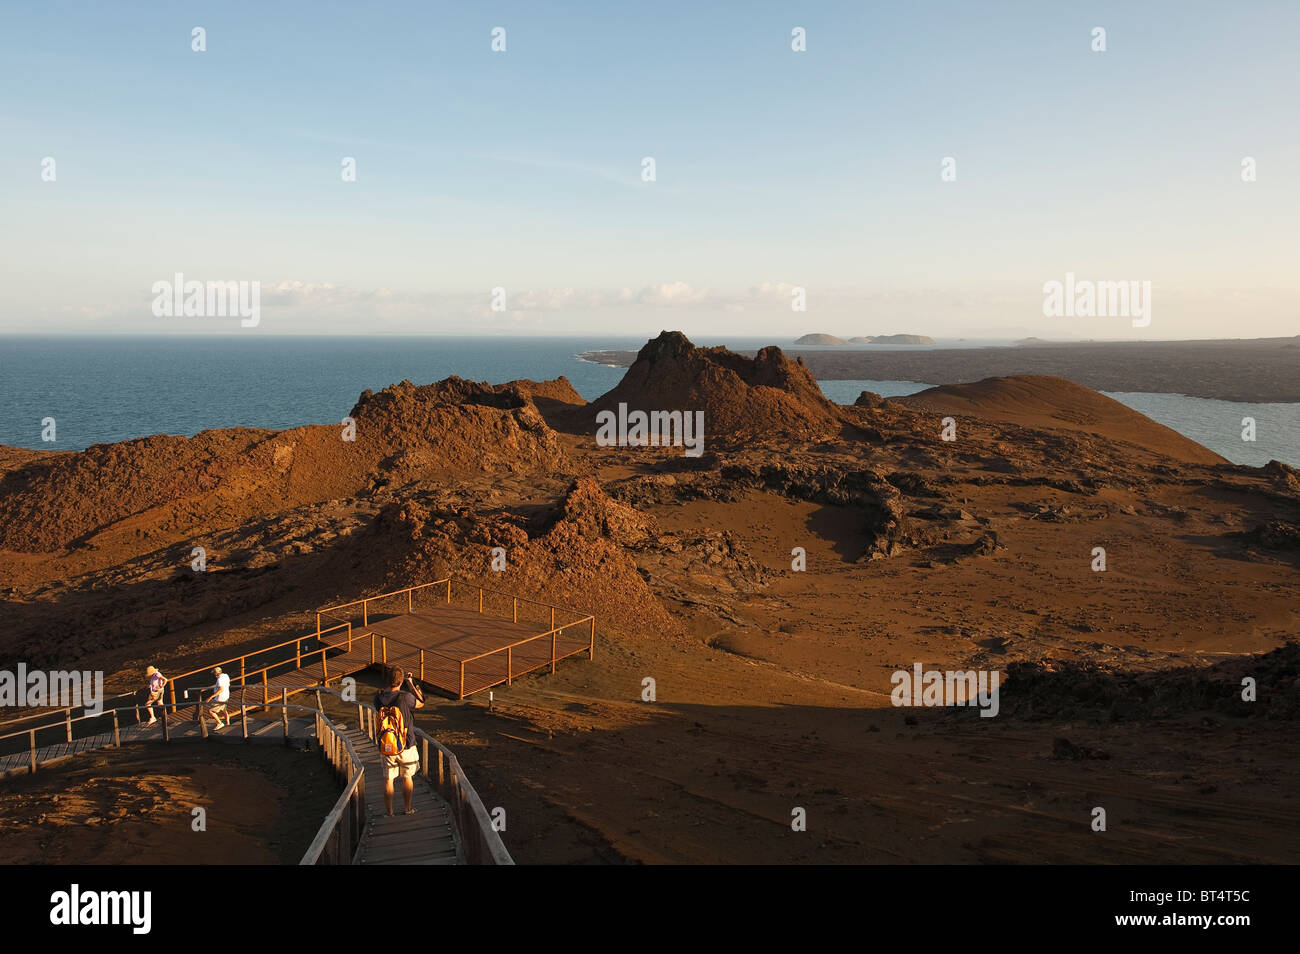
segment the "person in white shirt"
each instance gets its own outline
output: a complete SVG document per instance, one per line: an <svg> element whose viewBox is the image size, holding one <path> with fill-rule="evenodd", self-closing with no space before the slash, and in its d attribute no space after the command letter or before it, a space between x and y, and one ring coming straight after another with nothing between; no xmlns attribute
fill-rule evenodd
<svg viewBox="0 0 1300 954"><path fill-rule="evenodd" d="M216 723L215 729L223 728L230 723L226 704L230 696L230 677L222 671L218 666L212 671L216 681L212 687L213 691L207 701L213 704L210 711Z"/></svg>

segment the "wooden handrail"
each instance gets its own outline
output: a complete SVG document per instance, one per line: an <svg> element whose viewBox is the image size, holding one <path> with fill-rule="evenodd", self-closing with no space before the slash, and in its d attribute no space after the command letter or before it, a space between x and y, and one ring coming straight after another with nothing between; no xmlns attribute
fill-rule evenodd
<svg viewBox="0 0 1300 954"><path fill-rule="evenodd" d="M343 828L339 835L340 849L347 851L349 863L353 858L354 849L353 840L359 846L365 823L365 769L364 764L349 741L323 711L316 709L317 738L321 743L321 753L339 770L339 754L344 751L348 757L346 774L350 779L301 860L299 865L313 865L319 863L327 845L336 830ZM347 813L351 808L354 798L358 799L357 821L352 821Z"/></svg>
<svg viewBox="0 0 1300 954"><path fill-rule="evenodd" d="M494 826L491 817L476 790L465 774L456 756L448 749L417 726L413 732L425 743L422 747L422 774L439 792L458 814L458 825L467 859L470 863L502 865L514 865L513 861ZM438 753L439 770L436 782L430 770L429 745ZM472 840L468 836L472 832L478 836Z"/></svg>
<svg viewBox="0 0 1300 954"><path fill-rule="evenodd" d="M321 608L318 612L323 614L332 611L358 605L371 600L376 600L398 595L419 589L449 582L452 577L448 577L427 583L419 584L387 593L367 597L347 603Z"/></svg>
<svg viewBox="0 0 1300 954"><path fill-rule="evenodd" d="M516 595L505 591L492 589L451 576L356 600L346 603L321 608L317 611L317 615L328 615L335 611L363 605L369 602L412 593L417 590L444 584L449 588L447 603L451 602L450 589L452 584L467 586L481 593L491 593L496 595L509 596L518 601L551 609L565 609L557 605ZM408 612L411 605L408 599ZM480 612L482 604L480 600Z"/></svg>
<svg viewBox="0 0 1300 954"><path fill-rule="evenodd" d="M314 638L318 635L313 632L303 636L299 636L271 646L261 648L184 673L168 678L169 682L182 679L208 671L215 667L222 666L246 659L250 656L256 655L286 646L297 643L306 638ZM320 636L351 625L347 622L321 631ZM283 665L286 661L271 664L264 668L268 669L278 665ZM254 670L252 674L255 675L262 670Z"/></svg>
<svg viewBox="0 0 1300 954"><path fill-rule="evenodd" d="M314 632L270 646L261 648L187 672L166 678L165 691L170 697L170 701L165 700L157 705L174 712L177 706L175 695L176 682L209 671L213 668L239 662L241 667L239 685L245 685L249 677L257 677L276 667L287 665L294 660L288 659L273 663L256 670L246 670L247 658L295 644L304 639L316 637ZM59 709L42 709L0 723L0 729L34 719L45 718L57 713L70 713L75 707L64 707ZM138 691L113 696L108 702L121 701L137 698ZM346 622L322 631L322 635L346 628L351 634L351 624ZM106 712L111 708L125 709L130 708L142 709L143 705L138 703L132 706L103 707L101 711ZM53 723L36 727L37 731L52 727ZM329 649L339 648L339 645L328 645ZM0 736L1 741L11 736Z"/></svg>

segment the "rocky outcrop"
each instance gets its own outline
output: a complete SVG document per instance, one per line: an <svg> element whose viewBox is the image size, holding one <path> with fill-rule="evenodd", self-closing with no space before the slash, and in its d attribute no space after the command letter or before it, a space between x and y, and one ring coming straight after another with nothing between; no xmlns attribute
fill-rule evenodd
<svg viewBox="0 0 1300 954"><path fill-rule="evenodd" d="M801 362L787 360L778 347L766 347L751 359L723 348L698 348L679 332L665 332L642 348L620 384L587 407L592 429L599 411L615 411L623 403L629 410L703 412L705 430L710 439L818 439L838 434L843 422L835 405L825 399L816 382Z"/></svg>

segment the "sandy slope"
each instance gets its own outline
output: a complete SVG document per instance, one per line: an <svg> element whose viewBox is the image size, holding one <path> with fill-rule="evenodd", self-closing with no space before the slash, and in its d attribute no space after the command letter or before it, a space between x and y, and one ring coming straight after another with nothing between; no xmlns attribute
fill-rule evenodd
<svg viewBox="0 0 1300 954"><path fill-rule="evenodd" d="M1226 459L1197 443L1106 396L1061 378L1036 375L1020 375L1006 378L991 378L969 384L944 385L898 399L907 406L941 415L965 415L1014 424L1031 429L1082 431L1158 452L1173 459L1191 463L1222 464Z"/></svg>

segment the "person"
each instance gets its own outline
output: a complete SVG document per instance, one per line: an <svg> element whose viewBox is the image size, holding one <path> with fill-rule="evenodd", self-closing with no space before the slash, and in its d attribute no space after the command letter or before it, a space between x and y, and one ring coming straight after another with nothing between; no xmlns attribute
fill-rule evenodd
<svg viewBox="0 0 1300 954"><path fill-rule="evenodd" d="M150 715L146 726L152 726L156 724L157 720L154 714L154 705L162 704L166 680L156 667L151 665L146 668L147 684L147 699L145 705Z"/></svg>
<svg viewBox="0 0 1300 954"><path fill-rule="evenodd" d="M394 816L394 779L400 775L403 781L403 796L405 815L415 814L412 805L414 790L413 777L419 766L419 758L414 731L414 710L424 707L423 694L415 684L411 673L405 673L398 667L392 666L387 669L388 688L377 693L374 698L374 705L379 714L379 728L377 739L384 760L385 776L384 800L388 816ZM401 750L391 754L384 749L396 750L400 746Z"/></svg>
<svg viewBox="0 0 1300 954"><path fill-rule="evenodd" d="M216 681L212 689L214 690L207 701L213 704L210 711L216 723L215 729L222 729L229 724L228 710L225 704L229 699L230 693L230 677L222 671L221 667L214 667L213 672Z"/></svg>

